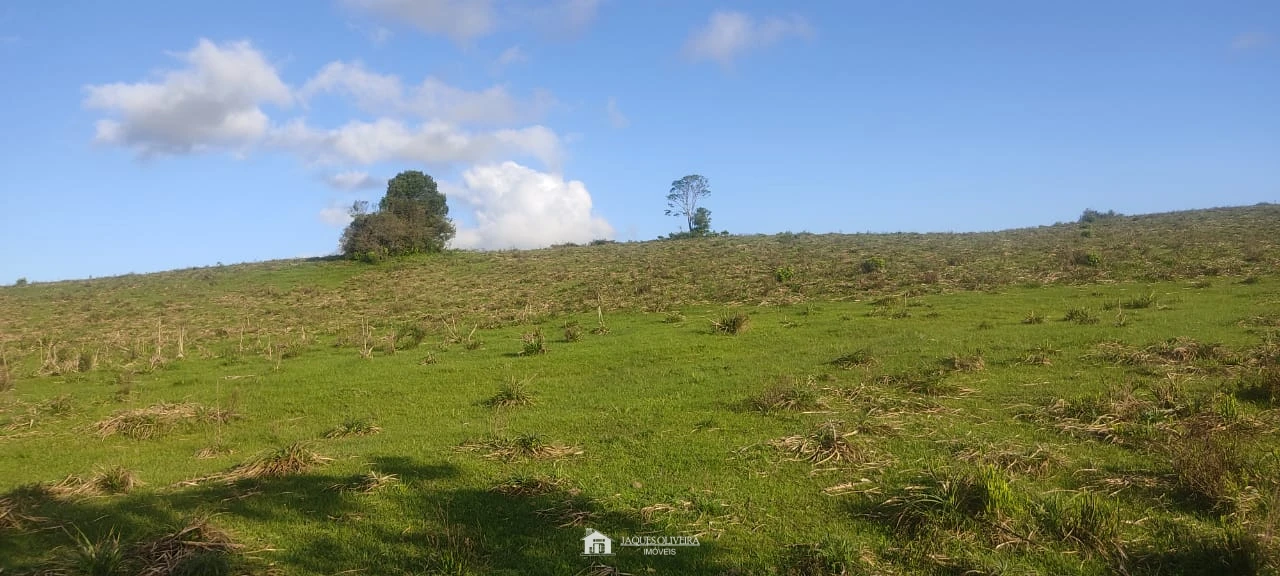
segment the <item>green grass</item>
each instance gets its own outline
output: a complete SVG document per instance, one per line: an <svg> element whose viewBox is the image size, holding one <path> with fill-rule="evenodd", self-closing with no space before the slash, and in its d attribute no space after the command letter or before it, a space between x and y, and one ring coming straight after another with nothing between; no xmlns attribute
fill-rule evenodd
<svg viewBox="0 0 1280 576"><path fill-rule="evenodd" d="M774 236L437 256L363 266L345 262L272 263L0 289L0 334L12 389L0 392L0 570L16 573L59 568L126 574L174 557L189 573L376 574L639 574L1042 573L1065 574L1248 573L1276 566L1280 497L1275 375L1280 294L1275 252L1257 232L1280 221L1275 207L1095 221L1087 239L1072 225L985 235ZM584 526L615 536L698 535L701 545L664 557L616 546L614 558L580 556ZM750 329L726 336L714 326L748 313ZM1096 266L1072 263L1076 249L1101 255ZM1074 310L1085 310L1096 322L1058 321ZM1230 253L1233 241L1250 246L1249 259ZM795 270L785 283L774 275L783 266Z"/></svg>

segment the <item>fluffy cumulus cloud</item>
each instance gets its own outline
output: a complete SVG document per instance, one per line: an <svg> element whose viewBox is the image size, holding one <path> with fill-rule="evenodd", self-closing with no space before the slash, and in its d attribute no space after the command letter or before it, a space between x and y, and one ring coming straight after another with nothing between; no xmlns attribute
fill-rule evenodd
<svg viewBox="0 0 1280 576"><path fill-rule="evenodd" d="M596 239L613 237L614 231L607 221L593 213L591 195L581 181L566 181L561 175L540 172L513 162L474 166L463 174L463 186L448 186L445 191L451 201L458 200L473 213L476 224L472 227L460 226L452 245L460 248L487 249L533 248L568 242L583 243Z"/></svg>
<svg viewBox="0 0 1280 576"><path fill-rule="evenodd" d="M343 0L348 6L367 11L387 20L405 23L427 33L447 36L458 41L465 41L488 34L495 27L495 16L491 0Z"/></svg>
<svg viewBox="0 0 1280 576"><path fill-rule="evenodd" d="M84 107L106 112L97 125L97 142L131 148L145 157L229 149L241 152L258 145L292 153L308 164L363 166L385 161L402 161L437 167L519 158L535 160L556 171L562 155L562 142L555 132L542 125L497 128L524 123L540 116L555 100L547 94L536 93L529 99L515 98L502 85L471 92L431 78L407 89L398 77L369 71L358 63L334 62L322 68L297 91L288 87L265 57L247 42L220 44L201 39L193 50L179 55L185 66L162 73L153 81L88 86ZM369 121L351 121L334 128L313 126L303 117L279 124L263 110L269 104L284 107L327 93L337 94L377 117ZM338 189L358 189L371 185L346 174L325 179ZM466 125L489 126L485 129L467 129Z"/></svg>
<svg viewBox="0 0 1280 576"><path fill-rule="evenodd" d="M476 163L496 158L516 156L534 158L553 168L559 166L561 147L559 137L550 129L540 126L484 132L469 132L447 123L429 121L415 126L393 119L380 119L372 122L353 121L335 129L314 128L299 119L273 132L268 142L277 148L297 152L315 163L368 165L388 161L412 162L435 166Z"/></svg>
<svg viewBox="0 0 1280 576"><path fill-rule="evenodd" d="M555 104L555 99L544 91L536 91L528 101L516 98L500 85L477 91L470 91L451 86L430 76L416 86L406 89L399 77L371 72L360 63L335 62L327 65L298 91L301 99L308 100L322 93L337 93L353 98L362 109L371 113L434 119L465 124L511 124L537 119Z"/></svg>
<svg viewBox="0 0 1280 576"><path fill-rule="evenodd" d="M749 51L768 47L788 38L797 37L810 37L814 31L805 18L798 15L783 17L768 17L760 21L743 12L719 10L713 13L704 27L694 32L685 43L684 54L693 61L712 60L726 66L730 65L736 58Z"/></svg>
<svg viewBox="0 0 1280 576"><path fill-rule="evenodd" d="M350 213L350 205L345 206L337 203L333 203L319 211L319 216L320 220L331 227L338 228L345 228L353 219Z"/></svg>
<svg viewBox="0 0 1280 576"><path fill-rule="evenodd" d="M131 148L143 156L185 153L213 148L241 147L262 138L270 129L270 119L261 107L269 103L287 107L293 100L292 91L279 77L274 67L248 42L217 44L201 38L195 48L178 56L186 67L164 73L153 81L91 85L86 88L85 107L104 111L110 116L96 122L96 141Z"/></svg>

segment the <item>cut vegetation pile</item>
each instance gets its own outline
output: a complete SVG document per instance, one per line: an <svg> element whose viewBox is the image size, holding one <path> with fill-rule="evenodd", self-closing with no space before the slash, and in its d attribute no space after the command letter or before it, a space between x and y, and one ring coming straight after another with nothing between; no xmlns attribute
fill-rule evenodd
<svg viewBox="0 0 1280 576"><path fill-rule="evenodd" d="M98 436L103 438L118 434L132 439L148 439L171 432L180 427L201 424L225 424L236 418L237 414L230 410L206 406L194 403L160 403L148 407L117 412L107 419L95 423L92 428Z"/></svg>

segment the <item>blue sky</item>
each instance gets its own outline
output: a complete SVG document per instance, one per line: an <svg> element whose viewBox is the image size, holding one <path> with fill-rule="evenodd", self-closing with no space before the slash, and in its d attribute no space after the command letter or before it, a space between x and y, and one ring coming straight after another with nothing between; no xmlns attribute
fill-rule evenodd
<svg viewBox="0 0 1280 576"><path fill-rule="evenodd" d="M602 237L643 241L676 230L681 221L662 215L670 182L693 172L710 179L713 227L739 233L987 230L1070 221L1086 207L1139 213L1280 200L1280 2L1254 2L734 2L606 0L357 0L176 2L7 0L0 4L0 246L0 282L63 279L333 253L351 201L378 198L387 178L404 169L422 169L440 180L460 229L455 245L470 248L530 247Z"/></svg>

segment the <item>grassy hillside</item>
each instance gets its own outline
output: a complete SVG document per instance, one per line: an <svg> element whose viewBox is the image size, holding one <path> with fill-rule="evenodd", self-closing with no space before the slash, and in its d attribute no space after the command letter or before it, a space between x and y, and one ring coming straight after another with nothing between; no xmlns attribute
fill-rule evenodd
<svg viewBox="0 0 1280 576"><path fill-rule="evenodd" d="M371 266L339 261L273 262L0 289L0 573L125 574L657 574L1266 573L1280 562L1280 441L1276 425L1280 400L1279 206L1259 206L1132 217L984 234L779 235L430 256ZM619 544L621 537L696 535L700 545L659 556ZM583 558L580 539L588 526L615 537L614 557Z"/></svg>

